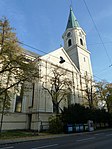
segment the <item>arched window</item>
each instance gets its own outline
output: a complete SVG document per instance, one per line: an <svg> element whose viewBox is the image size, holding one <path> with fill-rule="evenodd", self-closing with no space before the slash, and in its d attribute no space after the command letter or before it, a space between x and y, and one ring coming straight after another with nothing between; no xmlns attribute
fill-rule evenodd
<svg viewBox="0 0 112 149"><path fill-rule="evenodd" d="M83 47L83 41L80 37L80 43Z"/></svg>
<svg viewBox="0 0 112 149"><path fill-rule="evenodd" d="M71 39L69 39L68 42L68 46L69 48L72 44Z"/></svg>
<svg viewBox="0 0 112 149"><path fill-rule="evenodd" d="M84 56L84 62L86 62L86 58Z"/></svg>

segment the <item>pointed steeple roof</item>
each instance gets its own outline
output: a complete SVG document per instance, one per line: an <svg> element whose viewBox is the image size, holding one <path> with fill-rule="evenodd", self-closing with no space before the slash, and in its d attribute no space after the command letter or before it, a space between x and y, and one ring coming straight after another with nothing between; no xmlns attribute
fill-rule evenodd
<svg viewBox="0 0 112 149"><path fill-rule="evenodd" d="M66 30L69 28L80 27L80 26L76 18L72 9L72 7L70 7L70 11L67 25Z"/></svg>

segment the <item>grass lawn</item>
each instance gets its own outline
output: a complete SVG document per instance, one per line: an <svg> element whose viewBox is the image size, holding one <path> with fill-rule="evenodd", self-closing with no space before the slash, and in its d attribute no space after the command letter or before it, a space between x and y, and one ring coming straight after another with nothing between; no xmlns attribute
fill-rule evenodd
<svg viewBox="0 0 112 149"><path fill-rule="evenodd" d="M1 133L0 138L1 139L12 139L16 138L29 137L36 136L39 134L37 132L27 131L22 131L16 130L14 131L5 131Z"/></svg>

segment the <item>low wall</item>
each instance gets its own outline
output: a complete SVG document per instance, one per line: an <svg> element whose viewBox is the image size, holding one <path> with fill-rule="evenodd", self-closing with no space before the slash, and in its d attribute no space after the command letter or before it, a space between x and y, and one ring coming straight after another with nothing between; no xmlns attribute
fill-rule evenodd
<svg viewBox="0 0 112 149"><path fill-rule="evenodd" d="M20 113L11 113L9 114L10 113L6 114L3 116L2 130L8 130L23 129L27 129L27 124L26 126L27 122L27 119L26 114ZM1 120L1 116L0 114L0 118Z"/></svg>
<svg viewBox="0 0 112 149"><path fill-rule="evenodd" d="M2 130L22 130L25 129L23 130L27 129L25 130L29 129L29 125L28 114L24 113L7 113L9 114L5 114L3 118ZM32 113L31 124L30 130L31 128L31 130L40 131L43 129L48 129L49 125L48 126L48 121L49 117L53 114L51 113L40 112L38 113ZM1 120L1 116L0 114L0 118Z"/></svg>

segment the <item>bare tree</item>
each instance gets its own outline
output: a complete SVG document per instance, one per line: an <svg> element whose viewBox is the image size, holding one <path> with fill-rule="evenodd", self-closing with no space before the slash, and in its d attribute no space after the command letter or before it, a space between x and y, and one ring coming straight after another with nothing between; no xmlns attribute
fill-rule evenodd
<svg viewBox="0 0 112 149"><path fill-rule="evenodd" d="M62 109L60 106L60 102L65 99L66 99L71 90L70 89L72 85L72 83L68 77L67 76L67 70L65 70L61 68L54 68L52 71L52 75L50 79L48 87L47 85L46 87L45 82L43 82L43 88L48 92L52 99L53 107L55 113L58 114L59 114L59 110L63 110Z"/></svg>
<svg viewBox="0 0 112 149"><path fill-rule="evenodd" d="M83 89L85 96L84 96L86 100L86 105L91 109L95 108L97 105L97 99L96 92L95 83L92 78L87 75L86 74L84 78L85 84L85 89Z"/></svg>

